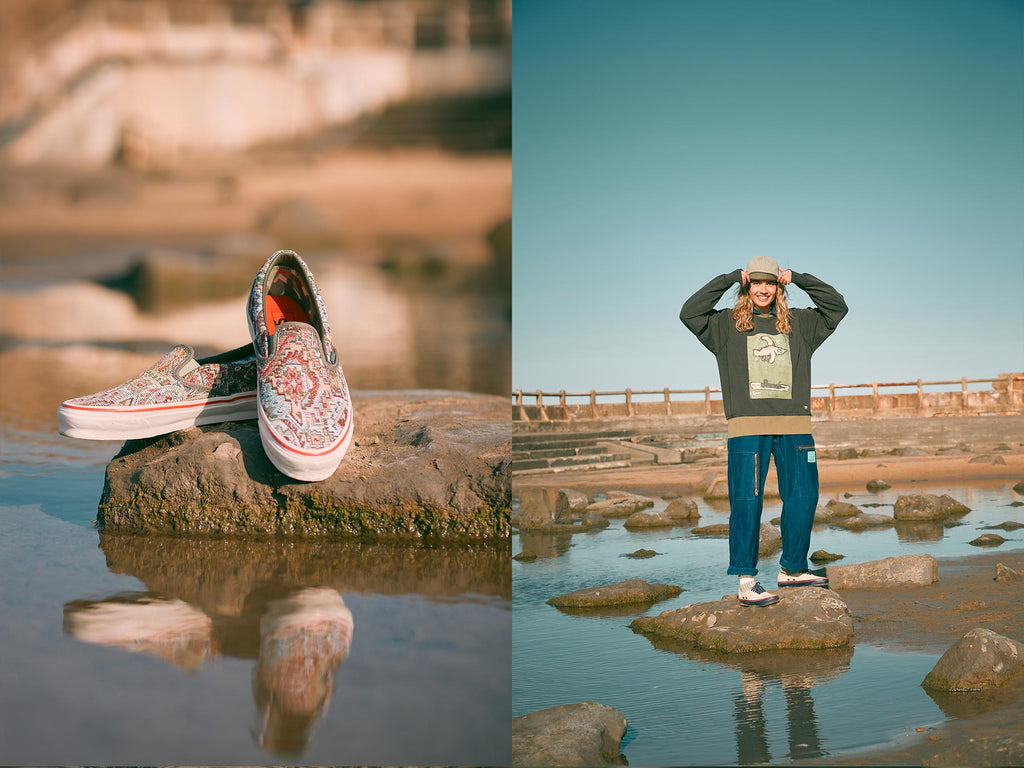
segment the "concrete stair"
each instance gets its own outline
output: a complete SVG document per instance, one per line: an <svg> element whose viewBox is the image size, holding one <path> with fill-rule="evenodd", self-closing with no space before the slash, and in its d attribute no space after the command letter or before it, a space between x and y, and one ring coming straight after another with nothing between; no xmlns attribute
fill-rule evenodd
<svg viewBox="0 0 1024 768"><path fill-rule="evenodd" d="M512 475L543 473L571 470L602 469L655 463L654 456L631 446L628 442L631 434L625 430L611 430L602 432L526 434L512 435Z"/></svg>

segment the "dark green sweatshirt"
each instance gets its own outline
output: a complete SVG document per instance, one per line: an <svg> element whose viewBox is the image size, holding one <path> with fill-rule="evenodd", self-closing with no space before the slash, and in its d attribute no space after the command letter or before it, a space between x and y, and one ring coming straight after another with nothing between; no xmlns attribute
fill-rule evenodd
<svg viewBox="0 0 1024 768"><path fill-rule="evenodd" d="M765 434L810 434L811 355L835 329L848 310L843 297L832 287L810 274L792 271L792 284L806 292L815 304L814 308L790 309L791 331L787 335L776 332L774 315L754 314L752 331L737 331L731 308L717 311L713 308L727 290L741 281L741 269L733 272L716 277L687 300L681 309L680 319L717 358L729 437Z"/></svg>

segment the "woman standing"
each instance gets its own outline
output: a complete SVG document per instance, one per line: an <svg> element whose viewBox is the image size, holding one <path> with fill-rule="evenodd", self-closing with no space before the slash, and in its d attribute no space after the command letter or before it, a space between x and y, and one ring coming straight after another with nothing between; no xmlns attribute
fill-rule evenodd
<svg viewBox="0 0 1024 768"><path fill-rule="evenodd" d="M763 492L770 459L774 456L783 508L781 526L783 548L778 587L827 586L827 578L808 572L807 563L811 529L818 498L818 476L810 413L811 355L834 330L849 309L837 290L808 273L780 269L775 259L756 255L746 267L714 278L685 302L679 318L717 358L728 428L728 465L730 562L727 573L739 576L738 598L743 605L765 606L779 601L779 596L766 591L756 579ZM791 283L805 291L816 306L808 309L789 309L785 286ZM736 304L731 310L714 310L721 296L737 282L740 290Z"/></svg>

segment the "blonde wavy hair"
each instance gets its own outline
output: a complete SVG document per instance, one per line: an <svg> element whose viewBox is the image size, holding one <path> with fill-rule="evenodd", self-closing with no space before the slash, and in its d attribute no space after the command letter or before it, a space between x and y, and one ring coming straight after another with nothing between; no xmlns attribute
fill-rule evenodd
<svg viewBox="0 0 1024 768"><path fill-rule="evenodd" d="M736 329L741 332L750 331L753 327L754 302L750 296L751 281L740 287L736 303L731 313L735 321ZM785 286L779 283L774 304L776 315L776 332L781 333L789 333L791 329L790 312L786 296Z"/></svg>

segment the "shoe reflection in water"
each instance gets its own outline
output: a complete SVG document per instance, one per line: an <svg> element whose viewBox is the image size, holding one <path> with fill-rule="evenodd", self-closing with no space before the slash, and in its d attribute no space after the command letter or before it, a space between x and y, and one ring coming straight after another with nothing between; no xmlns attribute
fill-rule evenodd
<svg viewBox="0 0 1024 768"><path fill-rule="evenodd" d="M124 593L101 601L78 600L67 603L64 609L63 629L65 633L81 641L159 657L175 666L190 671L196 671L208 657L217 654L212 635L212 620L205 613L181 600L164 598L148 593Z"/></svg>
<svg viewBox="0 0 1024 768"><path fill-rule="evenodd" d="M797 674L767 675L745 670L741 672L742 691L735 696L735 709L738 764L743 765L771 762L771 757L768 744L766 721L764 715L762 701L767 681L781 679L786 702L789 749L788 758L793 759L818 757L825 754L821 747L810 689L814 683L811 677Z"/></svg>
<svg viewBox="0 0 1024 768"><path fill-rule="evenodd" d="M326 713L333 687L333 672L349 653L353 631L353 616L336 590L324 588L308 588L270 603L260 619L260 641L259 660L254 673L254 693L260 718L256 738L263 749L282 755L301 755L308 747L314 724Z"/></svg>

